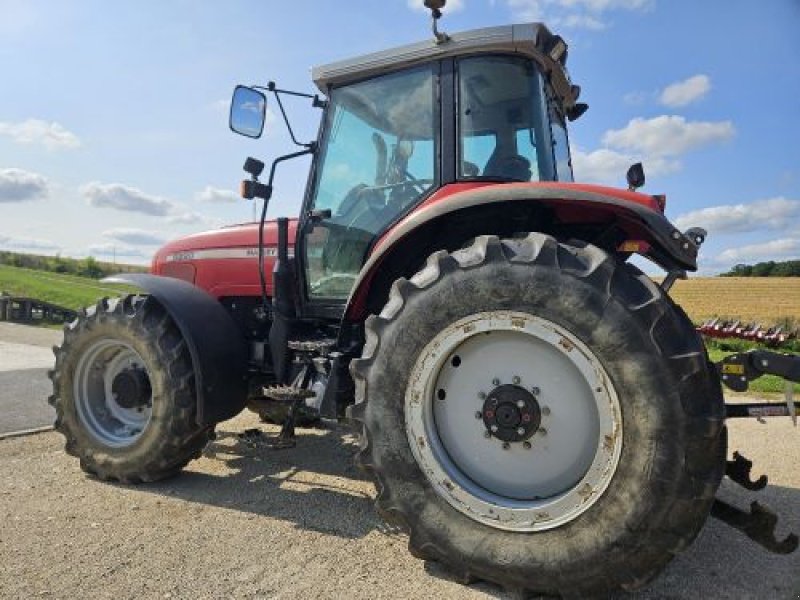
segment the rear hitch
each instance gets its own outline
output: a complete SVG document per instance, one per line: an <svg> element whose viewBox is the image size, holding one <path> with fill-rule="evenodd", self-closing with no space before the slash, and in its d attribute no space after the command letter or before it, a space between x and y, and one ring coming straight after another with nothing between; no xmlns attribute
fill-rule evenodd
<svg viewBox="0 0 800 600"><path fill-rule="evenodd" d="M774 532L778 518L772 511L755 501L751 503L749 514L719 499L715 499L711 511L711 516L742 532L749 538L770 552L781 554L788 554L794 552L798 546L798 536L793 533L789 534L783 541L777 540ZM761 475L757 480L753 481L751 475L752 461L747 459L738 452L734 452L733 461L727 461L725 474L734 482L748 490L755 491L763 489L767 484L767 475Z"/></svg>
<svg viewBox="0 0 800 600"><path fill-rule="evenodd" d="M751 474L752 462L744 457L737 451L733 455L734 461L727 461L726 468L726 474L732 481L749 490L756 491L763 489L767 485L768 479L766 475L761 475L755 482L751 478Z"/></svg>
<svg viewBox="0 0 800 600"><path fill-rule="evenodd" d="M795 404L793 395L794 383L800 383L800 357L766 350L751 350L747 352L732 354L715 364L722 383L734 391L741 392L747 391L750 382L766 374L776 375L786 380L785 395L785 404L769 403L754 403L726 404L726 418L754 417L763 422L763 417L789 416L797 427L797 418L800 413L800 406Z"/></svg>
<svg viewBox="0 0 800 600"><path fill-rule="evenodd" d="M774 532L777 522L777 516L771 511L754 500L751 504L749 513L716 498L711 510L711 516L742 532L749 538L767 550L777 554L788 554L794 552L798 546L798 536L790 533L783 541L778 541Z"/></svg>

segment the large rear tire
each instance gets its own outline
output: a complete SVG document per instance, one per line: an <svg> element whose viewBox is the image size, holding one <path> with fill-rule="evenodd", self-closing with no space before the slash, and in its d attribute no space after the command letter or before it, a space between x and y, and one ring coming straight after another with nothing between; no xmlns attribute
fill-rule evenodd
<svg viewBox="0 0 800 600"><path fill-rule="evenodd" d="M441 562L466 581L479 577L510 589L547 594L583 596L634 589L646 583L695 538L706 520L725 466L724 407L719 383L712 375L702 342L684 314L646 275L581 241L566 245L539 233L505 241L485 235L461 251L435 253L411 280L396 280L382 313L367 320L364 354L350 366L356 385L356 402L349 414L363 429L357 461L374 475L379 492L376 507L386 518L410 530L409 550L416 556Z"/></svg>
<svg viewBox="0 0 800 600"><path fill-rule="evenodd" d="M193 368L187 345L177 327L166 311L154 298L147 296L129 296L119 299L103 300L88 309L64 329L65 338L62 346L55 348L56 365L51 374L53 393L49 400L56 410L55 429L64 435L66 452L79 458L81 469L100 479L128 483L156 481L177 474L191 459L199 457L213 430L196 424L196 400Z"/></svg>

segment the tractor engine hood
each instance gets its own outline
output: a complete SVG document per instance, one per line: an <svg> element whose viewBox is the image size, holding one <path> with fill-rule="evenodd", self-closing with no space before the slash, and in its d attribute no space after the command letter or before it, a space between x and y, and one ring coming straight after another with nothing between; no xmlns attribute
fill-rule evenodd
<svg viewBox="0 0 800 600"><path fill-rule="evenodd" d="M258 223L245 223L189 235L169 242L155 253L151 268L153 274L181 279L197 285L216 297L260 295L260 288L258 266ZM272 269L277 257L277 225L275 221L266 221L264 228L264 260L267 276L267 293L272 294ZM289 233L290 255L293 250L297 227L297 220L289 220Z"/></svg>

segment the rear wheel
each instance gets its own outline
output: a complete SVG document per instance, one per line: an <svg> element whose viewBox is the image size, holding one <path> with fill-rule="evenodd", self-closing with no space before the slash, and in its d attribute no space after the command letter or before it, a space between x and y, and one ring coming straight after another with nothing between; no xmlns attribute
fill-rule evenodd
<svg viewBox="0 0 800 600"><path fill-rule="evenodd" d="M378 508L386 517L408 527L413 554L444 563L466 580L477 577L514 589L553 594L582 595L634 588L654 577L672 557L691 542L704 524L724 469L723 403L719 384L712 378L702 343L685 315L643 273L584 243L563 244L539 233L520 239L478 238L471 247L450 254L439 252L409 281L398 279L380 316L368 319L363 357L351 364L358 394L350 415L363 426L360 463L373 472L379 488Z"/></svg>
<svg viewBox="0 0 800 600"><path fill-rule="evenodd" d="M79 458L81 467L87 472L101 479L131 483L159 480L175 474L192 459L198 457L209 438L212 428L197 426L193 367L187 346L175 324L156 299L145 296L129 296L122 299L102 300L65 328L64 345L55 349L56 367L51 373L54 391L49 400L57 412L55 428L66 437L66 452Z"/></svg>

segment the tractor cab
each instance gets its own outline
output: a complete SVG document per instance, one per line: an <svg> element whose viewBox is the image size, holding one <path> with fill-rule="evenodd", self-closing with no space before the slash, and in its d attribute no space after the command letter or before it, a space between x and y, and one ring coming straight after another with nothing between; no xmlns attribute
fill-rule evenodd
<svg viewBox="0 0 800 600"><path fill-rule="evenodd" d="M446 186L457 182L474 184L573 180L565 120L581 115L586 105L576 104L579 89L571 84L565 68L566 44L540 23L482 29L391 50L314 68L315 85L327 96L319 140L313 145L316 158L310 176L299 229L296 252L302 264L302 298L309 305L342 305L346 301L373 246L398 222ZM231 127L237 132L255 137L261 133L266 97L253 88L238 87L233 99Z"/></svg>

